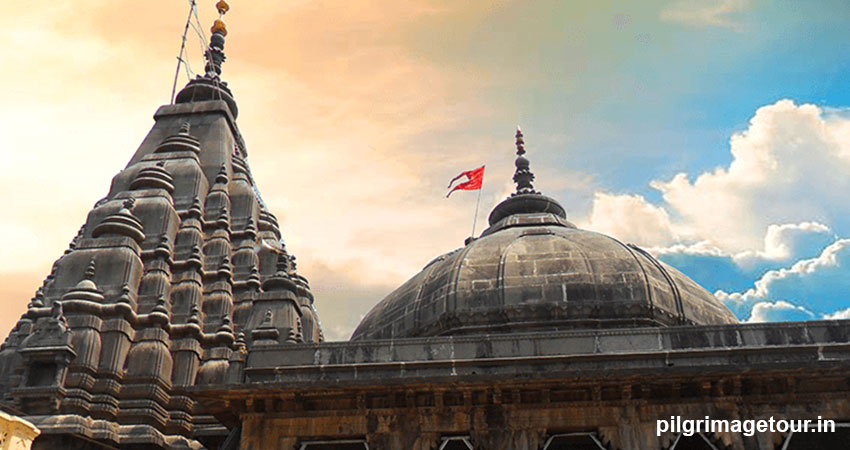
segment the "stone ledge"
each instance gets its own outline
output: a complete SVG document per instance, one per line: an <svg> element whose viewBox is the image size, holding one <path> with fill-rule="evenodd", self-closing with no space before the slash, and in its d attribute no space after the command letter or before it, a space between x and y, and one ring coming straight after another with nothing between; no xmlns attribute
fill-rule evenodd
<svg viewBox="0 0 850 450"><path fill-rule="evenodd" d="M804 322L619 329L480 335L438 337L290 345L274 345L250 348L246 371L262 368L324 366L427 361L477 360L497 358L535 357L579 355L654 354L686 350L735 349L760 349L802 346L818 346L850 343L850 320Z"/></svg>
<svg viewBox="0 0 850 450"><path fill-rule="evenodd" d="M413 383L444 381L465 381L495 379L520 376L527 380L536 379L634 376L652 374L665 375L688 373L735 372L744 366L751 370L769 370L805 367L810 369L821 368L850 367L850 344L733 348L600 354L533 355L482 359L454 359L423 361L364 362L356 363L248 368L245 372L245 384L231 387L256 389L261 383L263 389L345 383L358 385Z"/></svg>

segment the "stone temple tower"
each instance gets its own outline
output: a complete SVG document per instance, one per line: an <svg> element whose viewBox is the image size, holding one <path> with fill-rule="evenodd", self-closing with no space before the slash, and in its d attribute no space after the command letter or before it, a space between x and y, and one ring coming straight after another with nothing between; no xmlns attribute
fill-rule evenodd
<svg viewBox="0 0 850 450"><path fill-rule="evenodd" d="M286 252L277 221L261 199L247 163L247 149L236 123L238 109L230 89L221 78L226 28L220 17L215 23L206 56L206 70L179 92L174 103L162 107L155 113L155 123L127 166L114 177L108 195L95 204L78 234L55 264L0 350L0 401L5 409L24 417L43 431L34 448L220 448L229 431L189 397L194 386L229 383L244 368L248 347L322 341L322 334L307 280L296 272L295 258ZM228 5L223 0L216 5L223 16Z"/></svg>

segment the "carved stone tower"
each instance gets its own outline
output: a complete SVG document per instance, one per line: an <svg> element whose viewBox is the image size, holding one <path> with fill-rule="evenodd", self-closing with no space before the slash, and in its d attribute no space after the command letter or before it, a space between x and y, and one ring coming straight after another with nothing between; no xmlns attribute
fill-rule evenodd
<svg viewBox="0 0 850 450"><path fill-rule="evenodd" d="M78 234L55 264L0 350L0 403L42 429L35 448L156 448L218 448L228 435L228 430L189 397L192 386L240 383L248 348L270 344L295 344L323 340L307 280L296 273L294 258L286 252L276 219L261 199L247 163L247 149L235 121L238 111L231 91L221 78L226 28L220 17L215 23L206 58L206 73L189 82L171 105L161 106L154 116L156 122L126 167L114 177L108 195L95 204ZM223 16L228 5L223 0L216 5Z"/></svg>

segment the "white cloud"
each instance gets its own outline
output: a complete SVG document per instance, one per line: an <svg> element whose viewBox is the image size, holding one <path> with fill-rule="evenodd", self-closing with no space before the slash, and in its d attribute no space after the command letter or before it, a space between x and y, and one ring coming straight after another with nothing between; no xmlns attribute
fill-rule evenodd
<svg viewBox="0 0 850 450"><path fill-rule="evenodd" d="M815 222L803 222L796 224L769 225L765 234L761 248L734 252L728 252L707 240L703 240L690 244L676 244L668 246L648 247L651 252L658 255L668 255L677 254L720 257L729 258L737 265L750 270L763 265L767 262L790 262L816 256L828 245L836 241L836 236L828 226ZM667 229L672 229L672 225Z"/></svg>
<svg viewBox="0 0 850 450"><path fill-rule="evenodd" d="M769 271L756 281L754 287L744 292L727 293L721 290L714 294L741 317L751 310L755 315L755 307L762 302L786 301L802 307L820 317L824 317L846 307L848 302L846 294L850 289L850 279L847 275L850 264L850 239L840 239L826 248L818 257L799 261L790 267Z"/></svg>
<svg viewBox="0 0 850 450"><path fill-rule="evenodd" d="M580 226L611 235L625 241L638 243L645 246L664 246L674 244L678 239L678 234L674 229L667 211L646 201L641 195L619 195L597 192L594 196L593 206L589 220Z"/></svg>
<svg viewBox="0 0 850 450"><path fill-rule="evenodd" d="M673 22L698 27L717 27L737 31L741 31L741 25L728 16L744 10L748 5L748 0L716 0L712 2L703 0L699 1L689 0L683 0L672 4L660 12L661 21Z"/></svg>
<svg viewBox="0 0 850 450"><path fill-rule="evenodd" d="M762 251L745 251L734 255L735 263L745 267L752 267L764 260L773 261L788 261L815 256L815 252L819 252L837 238L828 226L815 222L803 222L798 224L769 225L764 238L764 246Z"/></svg>
<svg viewBox="0 0 850 450"><path fill-rule="evenodd" d="M710 291L721 289L728 292L735 291L743 291L753 286L753 282L769 271L791 266L795 261L817 257L824 249L835 241L835 236L829 228L824 225L812 222L795 224L771 225L765 235L763 247L736 253L727 251L716 246L707 241L702 241L692 244L678 244L665 247L649 247L648 250L662 260L685 273L695 281Z"/></svg>
<svg viewBox="0 0 850 450"><path fill-rule="evenodd" d="M850 291L850 277L846 276L850 261L850 240L836 238L850 234L850 219L846 214L850 201L846 194L850 187L850 120L845 110L820 108L814 105L798 105L787 99L758 109L746 129L730 139L731 164L692 177L682 172L667 180L655 180L650 184L662 193L662 203L654 204L640 196L597 193L586 226L647 247L665 261L679 268L710 289L718 289L717 295L740 317L769 318L807 318L803 311L819 318L847 308L850 304L844 293ZM803 308L791 310L786 305Z"/></svg>
<svg viewBox="0 0 850 450"><path fill-rule="evenodd" d="M814 314L802 307L783 301L775 302L762 302L755 304L750 317L746 322L764 322L789 321L810 320L814 318Z"/></svg>
<svg viewBox="0 0 850 450"><path fill-rule="evenodd" d="M680 173L668 181L655 181L651 184L662 193L666 206L682 219L677 225L687 228L688 232L728 251L740 252L758 247L766 229L773 224L817 221L840 231L847 226L846 211L850 204L845 193L850 187L850 178L846 175L850 169L850 139L846 139L850 120L839 115L830 114L813 105L795 105L791 100L781 100L774 104L760 108L750 122L749 129L731 137L732 162L729 166L701 174L692 183L686 174Z"/></svg>
<svg viewBox="0 0 850 450"><path fill-rule="evenodd" d="M653 180L650 185L662 193L663 202L656 205L637 195L596 194L587 226L645 246L667 247L678 244L692 245L698 243L701 249L716 247L721 253L738 256L741 265L754 258L778 260L787 259L802 247L813 245L805 239L821 240L832 228L839 234L850 232L850 219L846 213L850 205L850 198L844 194L850 187L850 118L838 111L826 111L814 105L797 105L788 99L757 109L746 130L733 135L730 141L731 164L699 174L693 181L687 173L680 173L667 180Z"/></svg>
<svg viewBox="0 0 850 450"><path fill-rule="evenodd" d="M833 313L824 315L824 319L833 320L850 319L850 308L840 310Z"/></svg>
<svg viewBox="0 0 850 450"><path fill-rule="evenodd" d="M701 241L694 244L680 244L664 247L651 247L647 249L665 262L677 268L710 291L721 289L728 292L749 289L755 281L769 271L791 266L795 261L818 257L826 247L835 242L836 236L826 225L810 222L797 224L772 225L768 227L763 243L763 248L737 252L728 252L706 241Z"/></svg>

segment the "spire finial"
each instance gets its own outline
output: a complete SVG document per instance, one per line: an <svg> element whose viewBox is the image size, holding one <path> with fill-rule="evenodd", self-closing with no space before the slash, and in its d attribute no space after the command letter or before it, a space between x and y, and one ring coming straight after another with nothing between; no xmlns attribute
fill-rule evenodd
<svg viewBox="0 0 850 450"><path fill-rule="evenodd" d="M116 300L116 303L121 303L130 304L130 295L131 291L129 286L127 283L123 283L121 288L121 292L119 296Z"/></svg>
<svg viewBox="0 0 850 450"><path fill-rule="evenodd" d="M517 185L517 192L513 195L528 194L535 194L538 192L535 191L531 182L534 180L534 174L530 171L528 159L524 157L525 152L523 134L520 127L518 125L515 137L516 138L517 158L515 162L516 170L513 179Z"/></svg>
<svg viewBox="0 0 850 450"><path fill-rule="evenodd" d="M201 325L200 316L200 311L197 305L193 305L191 309L190 315L188 319L187 318L187 323L195 324L200 326Z"/></svg>
<svg viewBox="0 0 850 450"><path fill-rule="evenodd" d="M240 331L237 335L235 343L235 348L238 352L243 353L247 353L247 348L246 343L245 336L244 332Z"/></svg>
<svg viewBox="0 0 850 450"><path fill-rule="evenodd" d="M154 313L159 313L163 314L167 316L168 314L168 306L164 296L160 295L157 300L157 302L151 312Z"/></svg>
<svg viewBox="0 0 850 450"><path fill-rule="evenodd" d="M89 280L93 280L96 272L96 264L94 259L92 258L89 262L86 269L85 270L84 275L84 279Z"/></svg>
<svg viewBox="0 0 850 450"><path fill-rule="evenodd" d="M215 183L225 184L228 183L228 176L226 163L222 162L220 168L220 169L217 174L215 179Z"/></svg>
<svg viewBox="0 0 850 450"><path fill-rule="evenodd" d="M515 136L516 140L517 155L521 156L525 153L523 136L522 131L520 126L518 124L517 129Z"/></svg>
<svg viewBox="0 0 850 450"><path fill-rule="evenodd" d="M216 7L220 15L221 16L222 16L228 12L230 7L228 3L224 0L220 0L216 5Z"/></svg>
<svg viewBox="0 0 850 450"><path fill-rule="evenodd" d="M223 17L229 9L228 3L224 0L220 0L216 5L219 15L218 19L215 20L211 28L212 36L211 34L210 43L205 56L207 63L205 68L207 76L211 78L218 77L221 73L221 66L226 58L224 52L225 37L227 34L227 29Z"/></svg>

